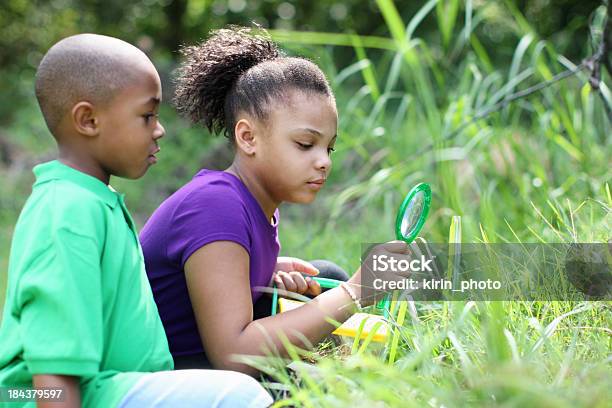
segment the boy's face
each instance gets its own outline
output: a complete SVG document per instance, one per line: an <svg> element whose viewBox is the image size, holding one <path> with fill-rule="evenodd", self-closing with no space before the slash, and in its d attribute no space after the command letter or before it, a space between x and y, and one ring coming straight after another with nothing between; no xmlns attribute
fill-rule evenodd
<svg viewBox="0 0 612 408"><path fill-rule="evenodd" d="M316 195L323 186L331 170L332 164L330 155L336 141L337 123L337 112L333 99L324 95L316 94L308 94L298 91L292 91L289 103L276 103L271 108L256 156L258 172L265 181L265 187L271 194L273 200L279 202L310 203L315 199Z"/></svg>
<svg viewBox="0 0 612 408"><path fill-rule="evenodd" d="M132 84L122 90L99 112L100 128L100 136L96 142L94 147L96 159L107 174L131 179L135 179L143 176L150 166L158 161L155 155L159 150L158 139L164 135L165 131L158 119L158 111L162 95L160 78L152 64L144 64L136 68L135 79Z"/></svg>

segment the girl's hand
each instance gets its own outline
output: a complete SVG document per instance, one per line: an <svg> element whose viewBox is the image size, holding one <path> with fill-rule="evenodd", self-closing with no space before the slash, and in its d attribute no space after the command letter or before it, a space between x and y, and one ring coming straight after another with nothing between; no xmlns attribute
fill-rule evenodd
<svg viewBox="0 0 612 408"><path fill-rule="evenodd" d="M319 271L313 265L308 262L298 258L292 257L278 257L274 272L282 271L287 272L295 271L303 273L308 275L315 276L319 274Z"/></svg>
<svg viewBox="0 0 612 408"><path fill-rule="evenodd" d="M379 245L371 249L366 259L347 283L352 287L362 306L371 306L374 302L373 295L373 290L369 290L370 296L365 297L362 293L362 280L369 281L363 278L362 274L368 274L370 283L374 277L373 272L366 267L373 264L370 260L373 255L385 255L389 257L396 255L401 255L405 258L411 254L410 246L402 241L390 241ZM390 280L396 280L398 276L405 277L409 277L411 273L395 272L387 271L389 272L376 272L375 277Z"/></svg>
<svg viewBox="0 0 612 408"><path fill-rule="evenodd" d="M279 289L310 296L317 296L322 292L319 283L309 277L304 277L303 274L314 276L320 272L311 264L298 258L288 257L278 257L273 277L273 281Z"/></svg>

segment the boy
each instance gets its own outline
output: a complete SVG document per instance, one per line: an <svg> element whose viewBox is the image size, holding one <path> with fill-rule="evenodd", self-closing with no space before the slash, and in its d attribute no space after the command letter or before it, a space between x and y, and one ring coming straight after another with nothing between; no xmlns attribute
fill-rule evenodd
<svg viewBox="0 0 612 408"><path fill-rule="evenodd" d="M53 46L42 60L36 74L36 95L47 126L58 144L59 160L35 166L36 182L16 225L12 244L6 302L0 332L0 387L4 387L0 403L11 407L35 405L33 400L19 402L13 390L20 388L61 390L62 405L52 403L54 399L39 400L38 405L111 407L152 406L235 405L266 406L273 401L254 379L232 372L211 373L204 370L172 371L173 365L166 338L144 270L143 258L135 227L123 200L108 184L111 175L135 179L140 177L157 161L158 141L165 133L157 118L162 91L158 74L146 55L132 45L111 37L89 34L81 34L64 39Z"/></svg>

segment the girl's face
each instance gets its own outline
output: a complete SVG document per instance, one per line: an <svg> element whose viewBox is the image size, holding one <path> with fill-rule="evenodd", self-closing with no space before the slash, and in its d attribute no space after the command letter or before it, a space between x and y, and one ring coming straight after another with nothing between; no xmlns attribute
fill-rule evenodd
<svg viewBox="0 0 612 408"><path fill-rule="evenodd" d="M333 98L317 93L307 93L295 90L289 93L287 100L274 103L271 107L265 124L260 123L259 139L255 156L255 165L258 177L272 200L279 204L284 201L296 203L311 203L323 186L331 170L332 162L330 157L336 141L337 129L337 111Z"/></svg>

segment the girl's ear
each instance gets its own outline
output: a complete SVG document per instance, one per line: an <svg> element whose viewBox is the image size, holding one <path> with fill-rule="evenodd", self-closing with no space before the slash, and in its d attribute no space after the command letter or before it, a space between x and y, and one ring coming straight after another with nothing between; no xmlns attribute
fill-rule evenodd
<svg viewBox="0 0 612 408"><path fill-rule="evenodd" d="M235 141L238 149L248 156L252 156L255 155L256 145L256 140L254 132L254 128L252 122L248 120L243 118L238 121L235 126L234 132L235 136Z"/></svg>

